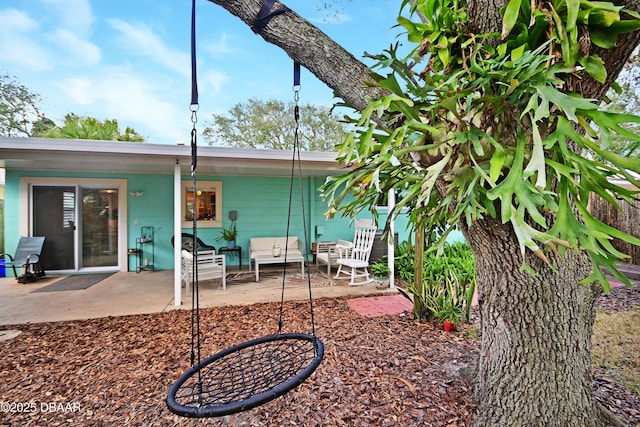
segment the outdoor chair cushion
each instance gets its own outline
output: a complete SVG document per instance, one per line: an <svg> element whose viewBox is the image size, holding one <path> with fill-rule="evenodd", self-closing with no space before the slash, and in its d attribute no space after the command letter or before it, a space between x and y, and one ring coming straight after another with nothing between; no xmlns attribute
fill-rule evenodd
<svg viewBox="0 0 640 427"><path fill-rule="evenodd" d="M249 259L250 271L251 269L251 263L255 258L257 256L272 256L272 251L274 246L277 245L281 248L281 258L284 258L286 250L289 256L302 256L302 251L300 247L300 242L297 236L289 236L288 241L286 237L258 237L250 238L249 247Z"/></svg>
<svg viewBox="0 0 640 427"><path fill-rule="evenodd" d="M331 242L318 242L316 246L316 266L322 263L327 265L327 273L329 276L332 267L337 266L337 260L339 259L338 246L347 247L351 245L351 242L343 240L339 240L335 243Z"/></svg>

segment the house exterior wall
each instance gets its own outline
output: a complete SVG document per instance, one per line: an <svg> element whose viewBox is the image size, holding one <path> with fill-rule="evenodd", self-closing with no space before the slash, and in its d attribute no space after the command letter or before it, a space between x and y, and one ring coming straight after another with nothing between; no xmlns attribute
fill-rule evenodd
<svg viewBox="0 0 640 427"><path fill-rule="evenodd" d="M174 253L171 244L174 229L173 206L173 174L69 173L34 171L16 171L8 170L6 176L5 205L5 247L10 254L16 248L19 238L27 226L29 214L23 199L25 195L21 193L21 179L29 177L48 178L74 178L81 186L83 178L117 179L126 180L126 211L118 213L125 216L127 234L125 247L134 248L143 226L153 226L155 230L155 267L162 270L174 268ZM231 176L201 175L197 180L222 182L222 227L230 226L229 211L234 210L239 214L236 223L238 231L237 245L242 246L243 266L248 265L248 242L251 237L282 236L286 235L289 200L290 177ZM312 242L318 241L344 239L350 240L353 236L350 218L337 218L329 220L323 217L327 207L317 190L325 180L320 178L304 178L303 182L305 218L303 223L299 185L294 181L290 222L290 234L303 238L303 226L305 221L308 230L307 243L310 250ZM198 235L204 242L217 248L224 246L225 242L215 240L220 236L221 228L198 228ZM395 223L400 241L406 240L406 230L407 218L401 218ZM385 224L386 212L381 210L378 224ZM191 176L184 175L181 181L191 181ZM134 269L135 260L130 258L129 265ZM125 272L129 266L121 264L120 269ZM183 228L183 232L191 232L192 228ZM371 217L363 213L362 218ZM231 266L238 261L230 261Z"/></svg>
<svg viewBox="0 0 640 427"><path fill-rule="evenodd" d="M287 229L290 183L290 177L275 178L271 177L227 177L205 176L198 179L223 181L223 228L231 225L228 215L229 211L234 210L239 214L236 223L238 234L236 244L242 247L243 265L248 265L248 254L249 238L256 237L285 236ZM310 251L312 243L318 241L343 239L350 240L354 237L350 218L337 217L329 220L323 215L327 210L327 203L321 199L318 188L324 183L324 179L316 178L303 179L305 220L307 229L307 243ZM290 235L296 235L302 240L304 227L299 187L296 180L293 187L290 221ZM220 234L221 228L200 228L197 235L207 244L218 247L226 245L224 241L216 241ZM400 240L406 240L406 225L409 217L404 217L397 220L396 227ZM385 209L380 213L379 224L383 225L387 217ZM363 218L372 217L367 213L363 213ZM191 232L191 229L185 228L183 232ZM320 226L322 234L317 234ZM183 180L190 179L183 176ZM231 261L232 266L236 261Z"/></svg>
<svg viewBox="0 0 640 427"><path fill-rule="evenodd" d="M4 240L5 252L13 255L14 252L17 246L20 235L19 228L20 221L19 214L20 199L19 196L19 179L12 179L13 175L7 170L5 177L5 189L4 234ZM10 275L9 269L7 269L7 275Z"/></svg>

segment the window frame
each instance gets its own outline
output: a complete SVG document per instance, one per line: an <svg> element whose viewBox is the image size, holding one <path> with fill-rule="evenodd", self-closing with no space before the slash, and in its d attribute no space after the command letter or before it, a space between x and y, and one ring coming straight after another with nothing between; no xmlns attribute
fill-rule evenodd
<svg viewBox="0 0 640 427"><path fill-rule="evenodd" d="M214 218L210 219L201 219L197 220L197 226L201 228L222 228L222 181L197 181L197 191L211 192L215 192L215 207ZM181 222L183 228L188 228L193 226L193 219L187 219L187 194L193 194L193 182L189 181L182 181L181 189Z"/></svg>

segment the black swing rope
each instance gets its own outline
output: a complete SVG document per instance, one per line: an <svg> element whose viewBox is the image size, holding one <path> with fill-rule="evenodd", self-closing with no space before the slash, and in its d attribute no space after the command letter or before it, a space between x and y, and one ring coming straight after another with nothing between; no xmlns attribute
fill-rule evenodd
<svg viewBox="0 0 640 427"><path fill-rule="evenodd" d="M193 190L192 205L192 233L193 237L192 248L193 254L191 275L193 284L192 297L191 338L191 345L190 362L193 366L196 360L201 361L201 355L199 297L198 262L198 258L197 213L196 209L197 191L197 178L196 174L197 164L197 113L199 109L199 105L197 81L196 46L196 13L195 0L192 0L191 27L191 38L190 42L191 48L191 100L189 108L191 113L192 128L190 141L191 151L191 174Z"/></svg>
<svg viewBox="0 0 640 427"><path fill-rule="evenodd" d="M292 154L291 170L289 194L289 205L287 223L286 241L288 246L291 217L291 211L293 192L293 184L297 177L301 203L301 211L303 226L305 258L308 252L308 242L306 241L307 231L306 215L304 201L304 193L302 177L299 137L299 92L301 87L300 82L300 74L301 70L299 62L294 61L293 78L294 106L294 120L295 124L294 133L294 146ZM283 267L281 294L280 314L279 327L278 334L282 329L284 308L284 295L286 274L287 256L287 251L285 247L285 257ZM307 274L307 282L309 294L309 300L311 320L312 333L315 337L315 324L310 274ZM298 167L296 176L296 164Z"/></svg>
<svg viewBox="0 0 640 427"><path fill-rule="evenodd" d="M284 250L284 264L278 333L234 345L201 361L201 356L198 267L197 256L197 216L193 211L193 284L191 330L191 367L170 388L166 401L169 409L177 415L194 418L223 416L251 409L279 397L296 387L309 377L321 363L324 353L324 344L316 337L310 274L307 269L312 334L298 333L282 333L283 323L284 290L288 247ZM304 211L302 175L299 148L299 115L300 63L294 62L295 128L286 240L288 244L289 237L295 164L297 159L304 233L305 258L308 254L307 229ZM192 0L191 50L192 58L192 96L190 109L193 126L191 137L192 162L191 167L195 207L196 193L197 141L196 130L198 103L195 54L195 0ZM282 9L269 12L275 0L266 0L252 28L257 32L264 28L271 17L286 11Z"/></svg>

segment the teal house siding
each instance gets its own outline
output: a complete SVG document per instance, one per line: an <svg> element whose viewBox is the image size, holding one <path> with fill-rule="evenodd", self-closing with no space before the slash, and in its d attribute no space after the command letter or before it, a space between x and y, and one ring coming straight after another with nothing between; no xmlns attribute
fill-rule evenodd
<svg viewBox="0 0 640 427"><path fill-rule="evenodd" d="M6 180L6 200L5 241L10 253L14 250L20 237L20 228L21 222L27 219L20 216L20 178L28 177L73 178L78 180L78 184L82 186L82 178L123 179L127 180L127 248L135 248L137 239L140 235L142 226L153 226L156 231L154 238L155 242L155 264L158 269L173 269L173 252L170 241L173 234L173 176L164 174L133 174L79 173L54 173L38 171L7 171ZM131 191L145 193L140 197L130 196ZM131 269L135 268L135 259L131 258L130 265Z"/></svg>
<svg viewBox="0 0 640 427"><path fill-rule="evenodd" d="M173 176L164 174L133 174L127 176L128 188L127 201L128 211L127 215L128 233L127 239L129 248L136 248L136 238L140 238L142 226L153 226L155 231L154 238L154 246L155 256L154 265L161 270L173 268L173 250L171 244L171 238L173 234L173 196ZM141 196L131 196L136 192L145 193ZM132 269L136 259L131 258L130 263Z"/></svg>
<svg viewBox="0 0 640 427"><path fill-rule="evenodd" d="M332 219L326 218L327 204L321 199L318 189L325 180L318 178L304 178L302 182L305 218L303 222L300 186L296 178L293 187L291 212L289 218L289 205L290 177L223 176L200 176L198 180L222 182L222 223L225 228L230 226L229 212L235 210L238 214L236 225L238 232L237 245L243 248L242 265L248 265L249 241L250 237L285 236L289 222L291 236L298 236L304 244L304 236L310 252L313 241L351 240L353 236L352 219L338 216ZM20 236L20 221L26 220L20 217L20 177L79 178L78 184L82 185L82 178L125 179L127 183L127 248L135 248L143 226L153 226L155 231L154 239L155 267L161 270L174 268L174 254L172 245L174 204L173 185L173 176L165 174L137 174L49 173L38 171L8 171L6 176L5 209L5 244L9 252L14 251ZM222 228L200 228L197 235L205 242L218 248L227 243L219 239ZM406 218L402 217L396 223L396 230L401 236L400 240L406 240ZM386 207L379 211L378 225L382 228L386 219ZM370 212L364 212L357 218L372 218ZM129 269L135 268L135 258L129 260ZM182 228L183 232L191 233L193 228ZM191 181L190 176L183 176L183 181ZM306 221L307 235L303 236ZM230 261L231 266L238 262Z"/></svg>
<svg viewBox="0 0 640 427"><path fill-rule="evenodd" d="M8 170L5 177L5 202L4 235L5 239L4 244L6 253L13 254L17 247L20 235L19 234L19 226L20 222L19 209L19 179L16 179L15 175ZM7 276L11 275L11 269L7 269Z"/></svg>
<svg viewBox="0 0 640 427"><path fill-rule="evenodd" d="M174 250L171 243L174 232L174 181L175 165L179 164L182 182L191 186L189 147L169 147L157 145L93 141L89 144L83 141L0 138L0 150L13 167L6 167L4 218L4 235L5 251L14 252L21 234L30 233L30 196L22 185L27 182L43 185L105 188L116 182L120 187L117 211L109 214L109 220L119 219L119 239L118 266L120 270L135 269L135 256L127 256L125 251L135 248L143 226L154 226L154 265L157 270L174 269ZM249 262L249 241L251 237L285 236L289 225L289 235L299 237L310 253L313 242L353 238L353 219L339 216L330 219L325 217L328 206L320 197L319 188L325 181L325 174L337 173L331 153L305 153L312 177L303 177L301 185L296 177L291 184L289 163L280 152L269 152L203 147L197 181L216 181L222 184L221 226L230 227L229 211L236 211L238 236L236 244L242 247L242 265L246 268ZM227 243L221 240L221 227L198 227L198 238L218 249ZM407 216L396 219L395 229L401 242L407 238ZM378 209L378 227L382 228L386 219L386 207ZM371 212L362 212L357 219L372 218ZM182 232L191 233L193 229L183 224ZM151 258L147 244L143 258ZM65 229L69 230L67 217L59 217L65 220ZM229 259L229 264L235 266L238 261ZM289 208L289 197L291 186L293 191Z"/></svg>
<svg viewBox="0 0 640 427"><path fill-rule="evenodd" d="M303 240L305 221L307 229L306 241L310 252L313 241L333 241L340 239L351 240L353 236L353 228L351 219L338 216L332 219L326 218L327 204L321 198L318 189L325 180L317 178L303 178L302 185L304 196L304 223L303 219L300 186L296 178L293 185L291 214L289 219L289 203L290 177L229 177L203 176L201 180L221 181L223 192L222 220L224 229L231 225L228 212L235 210L237 214L236 226L238 231L236 245L241 246L243 250L243 265L248 265L249 241L251 237L286 236L288 221L290 229L289 234ZM198 235L206 244L213 245L217 248L225 245L224 241L218 241L222 228L198 228ZM402 236L406 234L407 217L402 217L396 223L396 231ZM379 213L379 224L382 228L386 219L386 208L382 208ZM364 212L357 218L372 218L370 212ZM182 232L191 233L192 228L184 228ZM191 178L183 175L183 181Z"/></svg>

